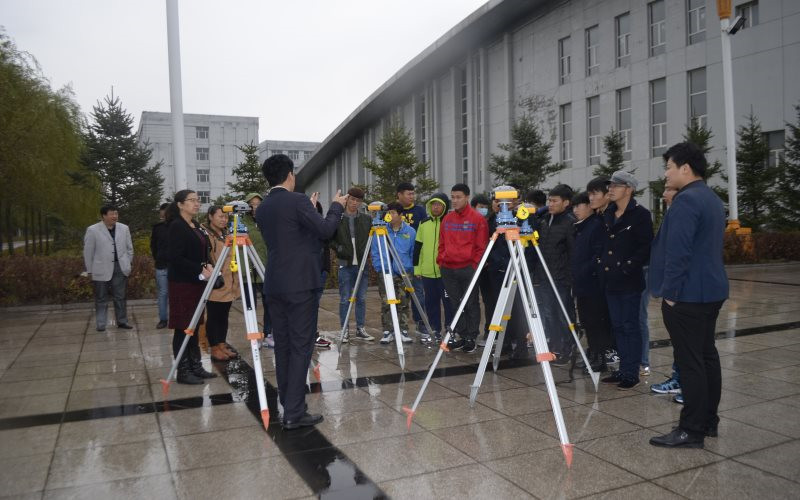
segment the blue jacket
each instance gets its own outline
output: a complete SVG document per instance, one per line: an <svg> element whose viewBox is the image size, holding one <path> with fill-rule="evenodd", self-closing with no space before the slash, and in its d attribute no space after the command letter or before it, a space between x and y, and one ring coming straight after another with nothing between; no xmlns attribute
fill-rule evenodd
<svg viewBox="0 0 800 500"><path fill-rule="evenodd" d="M602 215L606 230L605 243L600 262L602 282L607 292L642 292L645 288L645 283L642 267L647 264L650 254L650 248L653 237L653 227L650 211L638 204L635 200L631 199L620 218L614 221L617 204L612 202Z"/></svg>
<svg viewBox="0 0 800 500"><path fill-rule="evenodd" d="M426 220L428 216L426 209L419 205L416 204L410 207L404 207L400 213L406 223L410 225L415 231L418 229L420 223Z"/></svg>
<svg viewBox="0 0 800 500"><path fill-rule="evenodd" d="M723 262L723 238L726 224L724 208L720 199L704 182L698 180L685 186L678 192L665 216L653 244L649 272L649 283L652 295L676 302L710 303L728 299L729 285Z"/></svg>
<svg viewBox="0 0 800 500"><path fill-rule="evenodd" d="M603 293L598 272L600 259L606 237L604 224L600 216L595 213L583 220L574 224L575 237L572 249L571 264L573 282L573 296L595 296Z"/></svg>
<svg viewBox="0 0 800 500"><path fill-rule="evenodd" d="M409 275L413 275L413 256L415 244L416 234L415 230L409 225L404 222L397 232L388 223L386 227L389 236L396 250L399 255L405 271ZM377 239L373 238L371 249L371 256L374 269L380 274L382 271L382 263ZM401 275L396 262L392 259L392 270L395 275Z"/></svg>

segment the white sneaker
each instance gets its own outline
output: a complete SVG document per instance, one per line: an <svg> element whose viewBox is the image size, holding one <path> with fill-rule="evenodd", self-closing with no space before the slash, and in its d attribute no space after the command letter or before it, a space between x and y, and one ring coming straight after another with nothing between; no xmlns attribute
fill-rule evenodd
<svg viewBox="0 0 800 500"><path fill-rule="evenodd" d="M406 330L402 330L400 334L402 342L407 343L412 343L413 339L412 338L408 336L408 332Z"/></svg>
<svg viewBox="0 0 800 500"><path fill-rule="evenodd" d="M381 344L388 344L394 340L394 335L392 332L388 331L384 331L382 337L380 341Z"/></svg>
<svg viewBox="0 0 800 500"><path fill-rule="evenodd" d="M274 348L275 343L272 335L268 335L263 338L262 342L261 347Z"/></svg>
<svg viewBox="0 0 800 500"><path fill-rule="evenodd" d="M357 327L356 332L356 339L366 341L373 341L374 337L368 334L363 326L359 327Z"/></svg>
<svg viewBox="0 0 800 500"><path fill-rule="evenodd" d="M342 343L348 343L349 341L349 329L346 329L342 338Z"/></svg>

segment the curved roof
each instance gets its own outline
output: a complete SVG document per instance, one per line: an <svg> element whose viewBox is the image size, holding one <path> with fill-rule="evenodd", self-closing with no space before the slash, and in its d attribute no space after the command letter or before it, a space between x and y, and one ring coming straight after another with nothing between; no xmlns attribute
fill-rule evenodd
<svg viewBox="0 0 800 500"><path fill-rule="evenodd" d="M495 38L527 18L529 14L545 4L548 0L490 0L442 36L402 68L371 95L338 126L320 145L312 156L299 171L297 181L299 189L319 175L327 164L331 162L340 151L355 140L365 128L385 115L387 109L419 88L425 82L437 76L443 70L462 60L467 53Z"/></svg>

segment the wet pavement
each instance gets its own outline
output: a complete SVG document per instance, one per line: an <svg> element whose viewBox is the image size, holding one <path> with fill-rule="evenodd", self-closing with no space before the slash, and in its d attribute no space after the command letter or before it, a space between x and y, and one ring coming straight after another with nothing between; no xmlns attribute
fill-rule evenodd
<svg viewBox="0 0 800 500"><path fill-rule="evenodd" d="M402 407L413 402L436 352L417 343L406 346L406 370L401 370L394 346L362 341L316 351L309 375L308 410L324 414L324 422L311 430L283 431L279 425L273 352L261 350L272 423L266 431L261 423L253 366L240 309L232 310L229 340L243 355L240 361L204 364L221 376L200 387L172 384L165 399L160 382L171 364L171 332L155 329L157 309L152 301L137 301L128 306L135 330L95 331L92 311L87 304L66 308L31 308L0 311L0 497L31 498L374 498L561 498L594 497L637 498L798 498L800 479L800 264L730 267L731 297L723 306L717 326L723 377L719 438L706 438L704 450L668 450L649 446L649 437L669 431L681 411L668 395L651 394L648 386L669 376L672 353L656 299L649 306L651 375L631 392L602 385L596 393L590 380L576 370L572 379L567 368L553 368L574 458L570 470L565 465L540 368L531 361L504 360L495 374L488 370L473 407L467 399L481 353L446 352L408 429ZM335 290L324 294L320 314L320 330L334 338L338 324L338 296ZM369 289L367 323L369 334L379 336L380 320L377 289Z"/></svg>

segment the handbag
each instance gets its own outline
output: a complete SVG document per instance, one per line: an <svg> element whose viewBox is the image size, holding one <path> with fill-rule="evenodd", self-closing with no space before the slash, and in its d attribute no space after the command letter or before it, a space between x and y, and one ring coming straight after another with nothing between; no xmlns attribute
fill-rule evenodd
<svg viewBox="0 0 800 500"><path fill-rule="evenodd" d="M224 278L222 275L218 275L214 283L213 288L214 290L219 289L225 286Z"/></svg>

